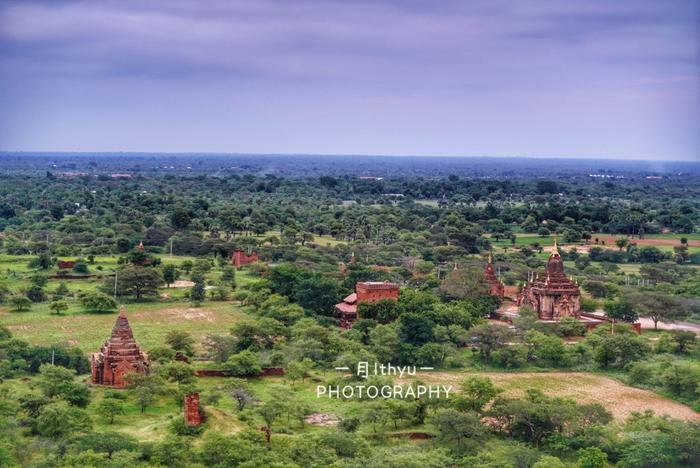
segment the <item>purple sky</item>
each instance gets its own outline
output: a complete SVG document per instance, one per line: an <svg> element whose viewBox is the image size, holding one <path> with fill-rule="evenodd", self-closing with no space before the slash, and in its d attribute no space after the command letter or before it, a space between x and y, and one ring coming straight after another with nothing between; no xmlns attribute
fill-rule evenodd
<svg viewBox="0 0 700 468"><path fill-rule="evenodd" d="M700 0L473 1L387 0L271 0L25 1L0 1L0 148L7 150L129 151L463 155L678 159L700 159Z"/></svg>

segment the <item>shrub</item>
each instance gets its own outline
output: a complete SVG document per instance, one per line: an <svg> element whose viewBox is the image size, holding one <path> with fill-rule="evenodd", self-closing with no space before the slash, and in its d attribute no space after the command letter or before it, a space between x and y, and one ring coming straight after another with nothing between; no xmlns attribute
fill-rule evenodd
<svg viewBox="0 0 700 468"><path fill-rule="evenodd" d="M116 311L117 307L117 302L111 297L98 291L94 291L81 294L80 299L81 303L86 310L100 313Z"/></svg>
<svg viewBox="0 0 700 468"><path fill-rule="evenodd" d="M230 356L228 360L223 365L224 369L228 375L237 377L254 376L261 373L262 369L259 363L257 354L249 350L244 350L237 354Z"/></svg>
<svg viewBox="0 0 700 468"><path fill-rule="evenodd" d="M204 425L193 426L186 424L183 416L178 416L171 421L169 426L169 430L175 434L179 436L196 436L201 434L204 430Z"/></svg>

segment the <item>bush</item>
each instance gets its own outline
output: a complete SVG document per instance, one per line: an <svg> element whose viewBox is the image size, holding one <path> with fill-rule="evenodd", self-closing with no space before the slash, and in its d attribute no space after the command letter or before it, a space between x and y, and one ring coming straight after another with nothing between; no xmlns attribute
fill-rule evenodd
<svg viewBox="0 0 700 468"><path fill-rule="evenodd" d="M259 375L262 371L257 354L249 350L244 350L237 354L230 356L228 360L222 365L229 376L242 377Z"/></svg>
<svg viewBox="0 0 700 468"><path fill-rule="evenodd" d="M81 295L80 298L81 303L86 310L93 312L103 313L106 312L114 312L117 308L117 302L111 297L98 291L93 291L91 292L87 292Z"/></svg>
<svg viewBox="0 0 700 468"><path fill-rule="evenodd" d="M581 310L587 312L593 312L597 310L599 306L599 304L596 300L584 297L582 297L580 301Z"/></svg>
<svg viewBox="0 0 700 468"><path fill-rule="evenodd" d="M512 345L498 350L493 353L493 359L499 366L510 369L511 368L518 368L524 365L527 360L527 349L521 345Z"/></svg>
<svg viewBox="0 0 700 468"><path fill-rule="evenodd" d="M555 326L555 331L557 335L565 337L581 336L585 335L586 331L586 327L578 320L572 317L563 317Z"/></svg>
<svg viewBox="0 0 700 468"><path fill-rule="evenodd" d="M198 426L193 426L186 424L183 416L178 416L171 421L169 426L169 430L175 434L179 436L198 436L204 431L204 427L203 423Z"/></svg>

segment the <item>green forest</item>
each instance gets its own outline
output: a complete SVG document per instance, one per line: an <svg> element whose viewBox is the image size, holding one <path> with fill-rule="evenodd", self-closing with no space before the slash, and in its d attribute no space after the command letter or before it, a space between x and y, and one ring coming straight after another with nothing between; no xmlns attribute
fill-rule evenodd
<svg viewBox="0 0 700 468"><path fill-rule="evenodd" d="M176 170L165 173L134 169L118 177L97 158L68 168L8 167L0 177L0 466L63 467L482 467L679 467L700 465L700 218L700 178L694 173L661 174L605 169L606 178L544 166L520 177L499 173L476 177L464 171L435 176L429 170L373 176L340 169L324 172L310 164L304 174L261 173L256 167L233 172ZM532 278L549 278L549 261L560 254L566 276L580 289L580 312L603 318L595 328L573 315L549 322L517 299ZM148 372L127 374L124 388L94 384L91 362L110 335L120 312L128 319L134 338L149 362ZM399 398L319 395L320 389L370 386L402 390L423 386L452 386L449 399L415 395ZM399 285L398 298L357 303L357 319L344 329L335 305L349 300L359 282ZM381 363L416 369L411 375L360 375L362 363ZM182 410L187 395L198 393L203 424L189 425ZM485 269L489 260L506 293L494 296ZM246 265L233 265L236 250L259 258Z"/></svg>

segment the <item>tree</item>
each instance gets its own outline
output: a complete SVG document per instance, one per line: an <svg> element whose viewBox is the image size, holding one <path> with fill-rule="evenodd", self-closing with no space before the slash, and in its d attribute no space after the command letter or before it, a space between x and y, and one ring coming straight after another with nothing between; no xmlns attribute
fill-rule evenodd
<svg viewBox="0 0 700 468"><path fill-rule="evenodd" d="M253 401L253 394L248 384L244 379L234 378L228 381L227 388L232 398L237 402L238 410L243 411L247 405Z"/></svg>
<svg viewBox="0 0 700 468"><path fill-rule="evenodd" d="M649 317L654 323L655 329L658 329L658 322L671 322L684 317L688 314L681 304L675 298L658 292L647 291L639 293L632 294L627 298L641 317Z"/></svg>
<svg viewBox="0 0 700 468"><path fill-rule="evenodd" d="M121 296L126 295L132 295L138 300L145 296L152 296L157 294L157 291L163 281L161 276L156 269L133 266L129 266L124 268L118 272L117 279L117 294ZM110 279L105 284L105 290L110 291L114 289L114 280Z"/></svg>
<svg viewBox="0 0 700 468"><path fill-rule="evenodd" d="M192 287L190 291L190 299L193 304L198 305L205 300L206 296L206 292L205 285L203 281L196 281Z"/></svg>
<svg viewBox="0 0 700 468"><path fill-rule="evenodd" d="M172 227L179 230L184 230L190 225L191 219L190 215L188 211L182 208L178 208L173 211L170 218Z"/></svg>
<svg viewBox="0 0 700 468"><path fill-rule="evenodd" d="M172 330L165 336L165 343L173 349L182 353L188 356L194 356L194 339L188 332L177 330Z"/></svg>
<svg viewBox="0 0 700 468"><path fill-rule="evenodd" d="M422 345L432 340L433 334L434 322L425 316L414 313L407 313L400 316L397 332L403 341L418 346Z"/></svg>
<svg viewBox="0 0 700 468"><path fill-rule="evenodd" d="M29 263L29 268L34 268L43 270L47 270L53 266L54 262L49 253L40 253L36 258L32 259Z"/></svg>
<svg viewBox="0 0 700 468"><path fill-rule="evenodd" d="M21 312L24 310L28 310L32 308L32 301L30 301L28 297L22 296L12 296L10 299L10 304L15 312Z"/></svg>
<svg viewBox="0 0 700 468"><path fill-rule="evenodd" d="M595 298L610 298L614 296L618 293L618 289L616 285L602 281L592 280L588 280L583 283L583 288L588 292Z"/></svg>
<svg viewBox="0 0 700 468"><path fill-rule="evenodd" d="M301 360L297 360L289 362L287 366L285 375L292 383L297 380L301 380L304 381L309 372L314 366L313 361L308 358L304 358Z"/></svg>
<svg viewBox="0 0 700 468"><path fill-rule="evenodd" d="M26 291L26 297L33 302L37 303L45 301L47 297L42 287L37 285L32 284Z"/></svg>
<svg viewBox="0 0 700 468"><path fill-rule="evenodd" d="M249 350L245 350L233 355L222 365L227 374L236 377L254 376L261 373L262 369L260 365L256 354Z"/></svg>
<svg viewBox="0 0 700 468"><path fill-rule="evenodd" d="M58 301L53 301L49 306L50 309L57 315L62 315L63 312L69 308L68 304L65 301L61 300L56 300Z"/></svg>
<svg viewBox="0 0 700 468"><path fill-rule="evenodd" d="M615 240L615 243L616 245L619 249L621 252L628 244L628 239L624 238L619 238Z"/></svg>
<svg viewBox="0 0 700 468"><path fill-rule="evenodd" d="M446 296L450 298L457 299L474 298L488 295L489 291L488 283L485 278L484 273L481 269L469 268L471 269L461 269L453 270L448 274L440 285L440 291Z"/></svg>
<svg viewBox="0 0 700 468"><path fill-rule="evenodd" d="M78 383L74 381L75 371L59 366L48 364L42 364L39 368L38 376L36 380L37 385L48 398L60 398L75 406L85 407L89 402L89 389L86 385Z"/></svg>
<svg viewBox="0 0 700 468"><path fill-rule="evenodd" d="M359 316L368 319L374 320L381 323L388 323L394 320L398 317L398 310L396 301L389 299L385 299L374 302L367 302L359 304L358 311Z"/></svg>
<svg viewBox="0 0 700 468"><path fill-rule="evenodd" d="M113 297L107 295L98 291L92 291L81 294L80 299L81 303L86 310L99 313L112 312L117 310L117 304Z"/></svg>
<svg viewBox="0 0 700 468"><path fill-rule="evenodd" d="M176 266L171 264L163 265L162 272L163 278L168 288L169 288L172 283L174 283L177 278L177 270Z"/></svg>
<svg viewBox="0 0 700 468"><path fill-rule="evenodd" d="M207 356L216 362L223 362L227 360L229 356L235 352L236 348L236 341L235 337L227 335L207 334L203 342L203 347L207 352Z"/></svg>
<svg viewBox="0 0 700 468"><path fill-rule="evenodd" d="M471 330L471 338L472 342L479 350L482 357L486 362L490 362L492 353L497 350L503 348L513 337L513 332L506 327L498 325L481 325Z"/></svg>
<svg viewBox="0 0 700 468"><path fill-rule="evenodd" d="M141 413L144 413L146 408L154 402L164 389L165 383L160 376L153 374L148 375L137 373L129 373L125 379L128 383L127 388L139 406Z"/></svg>
<svg viewBox="0 0 700 468"><path fill-rule="evenodd" d="M36 428L38 433L42 436L52 438L63 438L73 433L80 432L84 432L90 430L91 422L89 416L84 410L70 406L67 402L58 400L45 404L39 411L36 421Z"/></svg>
<svg viewBox="0 0 700 468"><path fill-rule="evenodd" d="M105 454L107 458L103 463L95 466L109 466L113 468L124 468L130 466L138 466L135 459L131 463L115 463L115 461L125 461L129 458L124 454L131 453L135 453L139 455L136 451L139 446L138 440L132 436L120 432L112 431L107 431L103 432L96 432L72 438L70 444L71 449L83 451L90 450L100 454ZM76 464L71 466L88 466L86 465ZM109 465L108 460L112 461L114 465Z"/></svg>
<svg viewBox="0 0 700 468"><path fill-rule="evenodd" d="M622 297L615 300L604 301L604 309L608 317L619 320L632 323L636 321L638 316L632 305L626 298Z"/></svg>
<svg viewBox="0 0 700 468"><path fill-rule="evenodd" d="M89 269L87 264L84 260L80 259L74 264L76 265L72 268L74 272L80 274L89 274Z"/></svg>
<svg viewBox="0 0 700 468"><path fill-rule="evenodd" d="M607 454L597 447L587 447L578 450L578 468L605 468L608 464L608 458Z"/></svg>
<svg viewBox="0 0 700 468"><path fill-rule="evenodd" d="M477 376L465 378L460 385L462 392L458 403L459 409L470 411L481 412L486 404L497 396L502 390L494 386L491 380L487 377L482 377Z"/></svg>
<svg viewBox="0 0 700 468"><path fill-rule="evenodd" d="M195 370L188 364L183 362L175 361L167 364L163 369L164 373L168 379L181 385L185 385L192 384L195 380Z"/></svg>
<svg viewBox="0 0 700 468"><path fill-rule="evenodd" d="M175 358L176 354L175 350L169 347L163 346L152 348L148 351L148 358L153 362L157 362L161 364L167 363L171 361Z"/></svg>
<svg viewBox="0 0 700 468"><path fill-rule="evenodd" d="M332 279L324 277L315 277L302 280L297 284L291 297L293 301L305 309L321 315L329 316L333 314L333 306L340 301L340 296L338 283Z"/></svg>
<svg viewBox="0 0 700 468"><path fill-rule="evenodd" d="M693 348L697 340L697 336L694 332L687 330L672 330L672 337L676 344L676 351L682 354L686 353L688 350Z"/></svg>
<svg viewBox="0 0 700 468"><path fill-rule="evenodd" d="M377 426L384 428L390 416L390 411L387 402L383 400L373 400L366 404L362 413L362 420L372 425L373 432L377 432Z"/></svg>
<svg viewBox="0 0 700 468"><path fill-rule="evenodd" d="M436 433L436 437L439 442L446 445L451 446L459 453L464 451L468 448L466 443L470 442L474 445L486 436L486 429L481 422L480 417L477 413L473 412L464 413L451 409L440 409L428 421Z"/></svg>
<svg viewBox="0 0 700 468"><path fill-rule="evenodd" d="M125 414L124 404L118 400L113 398L104 398L98 405L96 411L98 415L110 424L113 424L115 419L117 416Z"/></svg>

